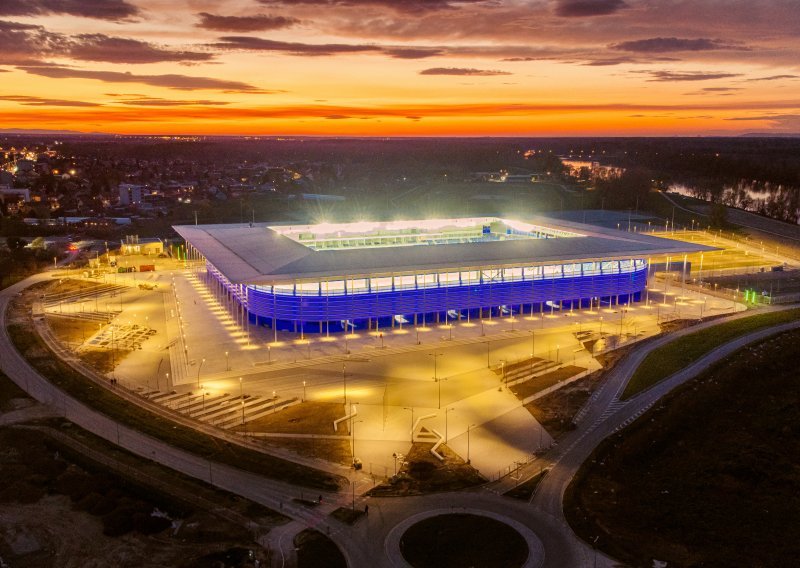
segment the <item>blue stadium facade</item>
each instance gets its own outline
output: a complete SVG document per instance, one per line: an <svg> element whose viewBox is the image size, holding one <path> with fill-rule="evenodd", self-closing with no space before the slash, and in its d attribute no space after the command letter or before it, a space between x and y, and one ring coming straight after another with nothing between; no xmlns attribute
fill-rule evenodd
<svg viewBox="0 0 800 568"><path fill-rule="evenodd" d="M433 228L408 228L428 221L407 222L397 226L384 224L347 224L323 226L191 226L175 227L185 237L191 257L205 262L207 286L252 323L291 332L324 333L440 323L451 321L533 314L639 301L647 283L649 255L693 252L697 245L549 220L538 220L536 224L490 218L439 220Z"/></svg>

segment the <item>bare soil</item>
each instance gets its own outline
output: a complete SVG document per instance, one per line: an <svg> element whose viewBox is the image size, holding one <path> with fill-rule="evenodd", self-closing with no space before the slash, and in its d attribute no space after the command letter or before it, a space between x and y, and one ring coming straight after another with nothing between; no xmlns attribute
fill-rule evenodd
<svg viewBox="0 0 800 568"><path fill-rule="evenodd" d="M245 425L248 432L262 432L296 434L312 434L348 436L347 421L340 423L338 430L334 433L333 424L334 420L341 418L345 415L344 403L308 401L298 404L292 405L278 412L250 421ZM236 429L242 430L243 426Z"/></svg>
<svg viewBox="0 0 800 568"><path fill-rule="evenodd" d="M137 475L145 469L165 480L192 485L191 495L209 499L208 511L178 498L184 488L178 488L170 495L91 466L82 456L76 463L72 449L51 440L40 431L21 428L1 428L0 433L0 476L7 481L0 491L0 559L14 567L155 566L203 566L203 556L218 554L235 547L253 551L244 558L248 561L229 566L252 566L255 559L266 560L268 555L253 541L253 534L246 528L209 511L218 507L231 511L238 510L243 519L248 513L259 522L271 524L283 522L283 518L259 506L252 507L248 502L181 477L127 454L127 458L138 462ZM71 428L88 443L105 444L79 429Z"/></svg>
<svg viewBox="0 0 800 568"><path fill-rule="evenodd" d="M521 383L515 384L510 387L511 392L516 395L518 399L523 400L528 397L554 385L560 382L568 379L586 370L585 368L571 365L567 365L553 371L545 373L527 381Z"/></svg>
<svg viewBox="0 0 800 568"><path fill-rule="evenodd" d="M800 386L794 354L800 338L800 332L789 332L745 349L676 390L627 429L605 441L585 463L566 492L564 510L571 525L585 541L599 536L597 546L613 557L636 566L651 566L654 559L668 562L670 566L744 566L779 567L796 565L800 550L796 527L800 526L800 476L795 457L800 454Z"/></svg>
<svg viewBox="0 0 800 568"><path fill-rule="evenodd" d="M47 315L45 319L53 334L60 342L68 344L79 344L84 342L93 335L98 332L98 322L89 321L76 318L71 318Z"/></svg>
<svg viewBox="0 0 800 568"><path fill-rule="evenodd" d="M325 438L262 438L261 440L267 445L288 449L300 455L314 458L318 458L335 463L343 464L348 466L352 464L352 454L350 441L346 438L340 440Z"/></svg>
<svg viewBox="0 0 800 568"><path fill-rule="evenodd" d="M464 461L444 444L436 450L446 458L443 462L439 460L429 452L435 444L415 442L410 451L405 457L405 464L398 464L398 474L390 482L382 484L370 490L369 494L373 496L393 496L416 495L435 492L460 490L482 484L486 482L479 472Z"/></svg>

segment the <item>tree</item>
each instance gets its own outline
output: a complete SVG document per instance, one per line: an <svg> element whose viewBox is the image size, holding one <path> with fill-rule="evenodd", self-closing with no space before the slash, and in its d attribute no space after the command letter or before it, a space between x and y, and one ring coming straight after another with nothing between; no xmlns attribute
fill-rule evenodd
<svg viewBox="0 0 800 568"><path fill-rule="evenodd" d="M710 223L712 227L720 229L725 227L727 222L727 207L721 201L717 201L712 203L710 211Z"/></svg>
<svg viewBox="0 0 800 568"><path fill-rule="evenodd" d="M599 180L596 185L597 190L607 207L614 209L634 208L639 204L643 203L652 186L650 171L638 168L633 168L625 171L620 177L604 180Z"/></svg>

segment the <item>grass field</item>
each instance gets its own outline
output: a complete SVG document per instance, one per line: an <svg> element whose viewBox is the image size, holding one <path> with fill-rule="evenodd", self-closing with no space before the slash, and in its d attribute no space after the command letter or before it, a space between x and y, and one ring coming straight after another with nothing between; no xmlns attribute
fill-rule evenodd
<svg viewBox="0 0 800 568"><path fill-rule="evenodd" d="M627 399L655 384L690 364L713 349L738 337L768 327L796 320L800 315L800 309L764 313L728 322L686 335L652 351L633 374L622 395L622 399Z"/></svg>
<svg viewBox="0 0 800 568"><path fill-rule="evenodd" d="M796 353L800 330L777 335L755 345L748 346L669 395L628 428L604 441L580 469L565 494L564 513L577 534L624 564L634 566L653 566L656 559L670 566L744 566L765 568L795 566L800 553L797 529L800 525L800 473L796 458L800 453L800 383L797 379Z"/></svg>

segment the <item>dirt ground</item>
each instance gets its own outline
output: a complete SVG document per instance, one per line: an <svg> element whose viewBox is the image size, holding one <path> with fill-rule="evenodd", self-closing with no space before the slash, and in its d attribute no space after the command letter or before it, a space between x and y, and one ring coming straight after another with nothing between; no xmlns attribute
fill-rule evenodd
<svg viewBox="0 0 800 568"><path fill-rule="evenodd" d="M344 403L308 401L298 404L292 405L280 411L248 422L246 426L247 431L254 432L301 434L337 435L348 436L347 424L343 422L335 433L333 429L333 421L345 416ZM245 427L237 427L236 430L241 430Z"/></svg>
<svg viewBox="0 0 800 568"><path fill-rule="evenodd" d="M601 354L596 358L604 368L594 372L524 406L553 438L557 439L573 429L573 418L594 392L602 383L611 369L632 349L639 344L635 344Z"/></svg>
<svg viewBox="0 0 800 568"><path fill-rule="evenodd" d="M566 492L564 510L571 525L582 538L589 541L600 535L596 545L615 558L636 566L652 566L655 558L672 566L741 566L780 567L796 565L800 550L796 527L800 526L800 476L796 458L800 453L800 385L794 353L800 339L800 332L789 332L744 349L669 395L622 433L607 439L587 460Z"/></svg>
<svg viewBox="0 0 800 568"><path fill-rule="evenodd" d="M446 458L443 462L439 460L430 453L434 444L415 442L412 446L411 451L405 456L404 463L398 463L398 472L394 483L390 482L379 485L370 491L369 495L380 496L391 496L414 495L443 491L458 490L481 484L486 481L479 472L466 463L443 443L437 451Z"/></svg>
<svg viewBox="0 0 800 568"><path fill-rule="evenodd" d="M205 555L220 553L237 547L252 550L253 559L265 560L268 554L254 542L251 531L179 498L117 476L102 469L86 468L72 459L72 450L51 441L38 430L0 427L0 476L7 481L0 489L0 559L8 565L16 567L187 566L211 566L204 559ZM247 502L209 488L205 489L198 486L191 493L211 499L208 507L238 508L242 514L252 512L252 518L267 523L280 522L275 514L257 507L251 511ZM249 560L231 566L253 566Z"/></svg>
<svg viewBox="0 0 800 568"><path fill-rule="evenodd" d="M157 567L202 566L204 555L222 551L247 542L247 534L230 527L221 526L215 518L195 518L173 537L171 528L161 535L149 536L133 533L117 537L103 535L103 522L89 513L74 510L69 497L62 495L48 495L34 504L0 504L0 558L15 568L54 568ZM215 535L208 533L198 538L200 523L214 526ZM264 551L251 543L247 545L262 562L267 558ZM239 566L254 566L250 563Z"/></svg>
<svg viewBox="0 0 800 568"><path fill-rule="evenodd" d="M538 376L530 380L515 384L510 387L511 392L521 400L522 400L534 394L572 377L586 370L585 368L571 365L568 365L552 371Z"/></svg>

